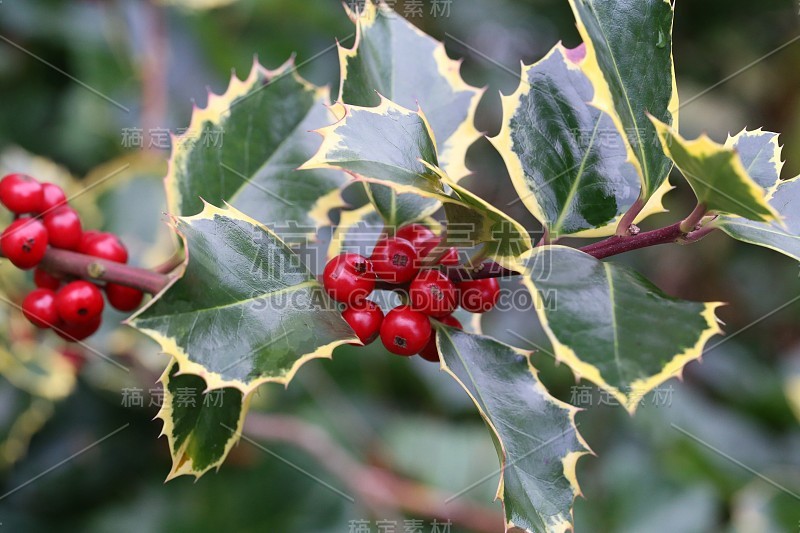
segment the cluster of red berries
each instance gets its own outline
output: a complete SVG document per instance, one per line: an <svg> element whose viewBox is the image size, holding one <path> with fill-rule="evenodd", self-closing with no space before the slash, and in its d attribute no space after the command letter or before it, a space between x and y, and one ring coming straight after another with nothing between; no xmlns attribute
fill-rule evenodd
<svg viewBox="0 0 800 533"><path fill-rule="evenodd" d="M0 234L0 251L11 263L23 270L34 269L34 281L37 288L27 295L22 304L23 313L30 322L40 328L53 328L58 335L69 341L83 340L99 329L104 303L102 292L95 284L81 280L60 279L38 266L50 246L125 264L128 259L128 251L115 235L96 231L83 231L79 214L69 206L63 189L51 183L41 183L25 174L10 174L0 179L0 200L17 218ZM109 304L121 311L132 311L141 304L143 292L119 284L107 283L104 288Z"/></svg>
<svg viewBox="0 0 800 533"><path fill-rule="evenodd" d="M458 250L453 247L440 251L441 239L425 226L414 224L398 229L394 237L380 239L369 259L354 253L344 253L329 261L323 272L323 283L327 292L333 299L346 305L343 316L365 346L372 342L379 336L387 350L401 356L419 355L429 361L438 362L440 358L436 345L430 320L434 319L444 324L461 329L463 325L451 314L460 306L469 312L478 313L489 311L496 304L499 294L499 286L496 279L486 279L454 283L441 271L440 266L456 266L460 264ZM385 315L376 303L366 299L375 289L377 279L396 285L409 283L407 291L407 303L391 310ZM428 257L435 252L436 257Z"/></svg>

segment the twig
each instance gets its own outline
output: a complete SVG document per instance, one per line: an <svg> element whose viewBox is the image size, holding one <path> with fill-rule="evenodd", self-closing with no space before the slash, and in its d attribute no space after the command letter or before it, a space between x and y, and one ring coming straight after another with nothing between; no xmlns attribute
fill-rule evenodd
<svg viewBox="0 0 800 533"><path fill-rule="evenodd" d="M636 218L645 206L645 202L640 198L638 198L621 219L616 231L616 235L621 237L629 235L631 226L634 224Z"/></svg>
<svg viewBox="0 0 800 533"><path fill-rule="evenodd" d="M150 294L156 294L162 291L172 279L171 277L157 272L110 261L70 251L49 247L41 263L42 268L55 275L63 275L87 279L114 283L138 289Z"/></svg>
<svg viewBox="0 0 800 533"><path fill-rule="evenodd" d="M707 209L705 205L701 203L698 203L693 211L681 223L681 231L686 234L687 234L695 230L701 222L706 213Z"/></svg>
<svg viewBox="0 0 800 533"><path fill-rule="evenodd" d="M472 503L457 500L446 503L448 495L412 480L406 479L384 469L359 463L321 428L290 416L251 413L245 422L244 433L257 440L285 443L301 449L347 486L349 491L376 516L381 516L393 510L401 510L415 516L422 516L450 522L478 532L494 533L503 529L503 516L498 510Z"/></svg>

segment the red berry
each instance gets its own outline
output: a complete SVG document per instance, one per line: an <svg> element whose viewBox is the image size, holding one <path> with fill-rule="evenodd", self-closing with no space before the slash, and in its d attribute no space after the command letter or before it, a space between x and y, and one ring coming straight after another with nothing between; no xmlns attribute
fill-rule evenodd
<svg viewBox="0 0 800 533"><path fill-rule="evenodd" d="M383 312L375 302L367 301L361 306L347 308L342 314L346 321L354 331L364 345L370 344L378 337L384 316Z"/></svg>
<svg viewBox="0 0 800 533"><path fill-rule="evenodd" d="M424 243L436 237L433 231L421 224L412 224L399 228L395 235L395 236L409 241L419 252ZM421 252L419 255L422 256Z"/></svg>
<svg viewBox="0 0 800 533"><path fill-rule="evenodd" d="M11 211L17 214L22 214L40 212L43 199L42 186L36 179L24 174L8 174L0 182L0 201Z"/></svg>
<svg viewBox="0 0 800 533"><path fill-rule="evenodd" d="M0 249L5 257L9 259L18 268L25 270L35 267L43 258L47 249L48 235L45 226L38 219L24 218L13 222L5 229L0 237Z"/></svg>
<svg viewBox="0 0 800 533"><path fill-rule="evenodd" d="M50 289L39 288L34 290L26 296L22 303L22 310L25 317L36 327L44 329L49 328L59 323L60 319L56 309L55 299L56 295L54 291Z"/></svg>
<svg viewBox="0 0 800 533"><path fill-rule="evenodd" d="M429 254L434 253L440 256L437 263L444 266L456 266L460 265L460 257L458 248L454 247L449 247L443 254L441 249L437 249L442 239L435 237L423 243L420 249L420 257L427 257Z"/></svg>
<svg viewBox="0 0 800 533"><path fill-rule="evenodd" d="M49 243L56 248L71 250L77 250L80 246L82 239L82 227L79 215L75 210L69 207L63 206L55 209L47 213L44 217L44 224L48 232Z"/></svg>
<svg viewBox="0 0 800 533"><path fill-rule="evenodd" d="M95 319L99 318L104 308L104 302L101 291L94 284L84 281L74 281L61 288L56 295L56 308L61 319L68 325L76 325L85 326L93 323Z"/></svg>
<svg viewBox="0 0 800 533"><path fill-rule="evenodd" d="M494 278L476 280L459 283L457 287L459 295L460 305L466 310L473 313L482 313L491 310L495 305L498 299L500 290L498 281Z"/></svg>
<svg viewBox="0 0 800 533"><path fill-rule="evenodd" d="M79 247L79 251L84 254L120 263L126 263L128 259L128 253L126 248L115 235L108 233L98 233L82 239Z"/></svg>
<svg viewBox="0 0 800 533"><path fill-rule="evenodd" d="M102 317L98 315L90 322L86 324L80 325L61 323L53 329L58 336L68 341L73 342L81 341L87 338L96 332L100 327L102 321Z"/></svg>
<svg viewBox="0 0 800 533"><path fill-rule="evenodd" d="M436 343L436 336L433 332L428 343L422 351L418 354L424 359L431 362L440 362L440 355ZM463 329L462 325L453 315L450 315L437 319L437 320L445 325L459 329Z"/></svg>
<svg viewBox="0 0 800 533"><path fill-rule="evenodd" d="M382 342L388 351L395 354L405 356L411 356L417 353L427 345L432 331L429 319L426 315L412 310L409 306L400 306L390 311L385 317L380 329L380 335Z"/></svg>
<svg viewBox="0 0 800 533"><path fill-rule="evenodd" d="M144 296L143 292L133 288L122 285L111 283L105 284L105 290L109 303L116 309L120 311L127 312L132 311L139 307Z"/></svg>
<svg viewBox="0 0 800 533"><path fill-rule="evenodd" d="M55 291L61 286L61 280L40 267L34 271L34 282L37 287L49 289Z"/></svg>
<svg viewBox="0 0 800 533"><path fill-rule="evenodd" d="M442 317L450 314L457 308L457 297L455 287L452 281L439 270L428 269L421 272L410 284L409 292L411 307L415 310L434 317Z"/></svg>
<svg viewBox="0 0 800 533"><path fill-rule="evenodd" d="M81 242L78 251L83 254L88 249L89 243L99 236L103 235L103 233L97 230L87 230L82 232Z"/></svg>
<svg viewBox="0 0 800 533"><path fill-rule="evenodd" d="M51 183L42 183L42 188L43 198L41 206L41 212L46 213L58 207L67 205L67 199L65 194L61 187Z"/></svg>
<svg viewBox="0 0 800 533"><path fill-rule="evenodd" d="M376 275L381 279L390 283L399 284L407 282L414 278L419 269L417 251L409 241L399 238L388 238L378 242L373 251L371 258Z"/></svg>
<svg viewBox="0 0 800 533"><path fill-rule="evenodd" d="M357 254L351 253L343 253L328 262L323 273L323 284L327 293L335 300L350 305L357 305L363 302L372 292L375 286L375 276L371 261Z"/></svg>

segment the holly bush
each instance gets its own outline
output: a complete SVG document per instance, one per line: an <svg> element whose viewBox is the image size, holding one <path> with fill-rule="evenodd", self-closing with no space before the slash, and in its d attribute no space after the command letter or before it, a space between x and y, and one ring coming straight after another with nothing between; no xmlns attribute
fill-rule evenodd
<svg viewBox="0 0 800 533"><path fill-rule="evenodd" d="M667 0L569 0L583 44L573 49L557 43L539 62L523 66L517 90L502 97L502 129L490 141L504 161L519 199L544 229L537 234L465 186L467 150L484 135L475 127L475 113L485 91L467 84L443 46L380 1L345 9L357 32L353 47L338 46L340 84L336 96L299 76L293 58L272 71L255 61L244 80L234 76L224 94L210 94L205 107L195 107L186 133L175 136L164 185L177 254L153 270L92 247L91 241L58 246L44 209L18 205L17 177L0 197L13 212L35 214L14 224L49 232L50 246L33 261L14 262L25 269L39 265L56 283L25 309L36 320L53 299L54 318L38 326L72 327L87 309L75 303L75 283L93 293L84 297L95 318L103 301L90 281L105 288L124 287L153 295L126 323L157 342L170 359L161 377L164 399L159 415L173 461L168 479L183 475L198 477L220 467L242 435L251 400L267 382L289 386L302 366L314 359L332 357L340 346L368 344L379 336L388 351L409 357L419 352L441 366L441 380L454 380L470 397L493 439L503 474L496 494L503 502L506 530L563 531L572 529L573 500L581 493L576 467L579 458L592 453L575 420L577 408L554 397L540 379L532 354L546 352L580 378L596 385L633 416L645 397L701 356L710 339L723 333L715 302L686 301L667 294L634 269L605 259L630 251L663 244L693 245L714 232L800 260L799 179L781 180L782 156L777 133L747 128L720 144L705 136L687 140L679 132L680 109L672 50L673 5ZM483 333L481 313L507 298L494 279L501 279L534 315L553 348L518 349ZM696 195L696 208L662 227L642 232L640 222L661 212L675 166ZM13 230L3 237L3 254L13 261L25 243ZM222 393L220 404L181 402L188 390L199 396ZM484 289L478 305L464 303L468 288ZM361 193L367 202L355 209L347 198ZM409 227L426 235L417 243ZM527 329L510 332L525 341ZM82 213L85 233L91 213ZM224 132L224 143L208 142ZM446 299L445 311L431 309Z"/></svg>

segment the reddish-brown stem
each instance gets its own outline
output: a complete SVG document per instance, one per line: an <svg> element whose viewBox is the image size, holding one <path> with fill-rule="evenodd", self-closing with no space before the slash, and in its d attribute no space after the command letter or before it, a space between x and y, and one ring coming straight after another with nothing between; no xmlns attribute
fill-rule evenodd
<svg viewBox="0 0 800 533"><path fill-rule="evenodd" d="M53 274L71 276L86 279L115 283L135 288L151 294L156 294L165 288L171 279L169 276L145 269L130 266L70 251L58 249L50 247L47 251L41 263L42 267Z"/></svg>
<svg viewBox="0 0 800 533"><path fill-rule="evenodd" d="M698 227L706 213L707 209L705 205L701 203L698 203L693 211L681 223L681 230L687 234L693 231Z"/></svg>
<svg viewBox="0 0 800 533"><path fill-rule="evenodd" d="M56 249L51 247L47 251L41 265L51 273L87 279L115 283L135 288L151 294L156 294L162 291L173 278L166 274L178 267L183 259L177 255L168 262L154 270L149 270L113 262L65 250ZM693 218L702 218L702 211L697 209L686 220L658 229L633 235L623 236L616 235L579 249L597 259L602 259L642 248L671 243L690 243L698 241L714 230L713 226L696 229L697 223L693 223ZM455 282L515 276L520 274L493 262L485 262L478 268L465 266L444 268L445 273ZM397 285L379 281L375 287L382 290L407 289L407 285ZM681 227L687 225L687 220L692 222L690 231L685 231Z"/></svg>
<svg viewBox="0 0 800 533"><path fill-rule="evenodd" d="M616 231L616 235L622 237L630 235L630 227L634 224L636 218L645 206L645 202L639 197L622 217Z"/></svg>

